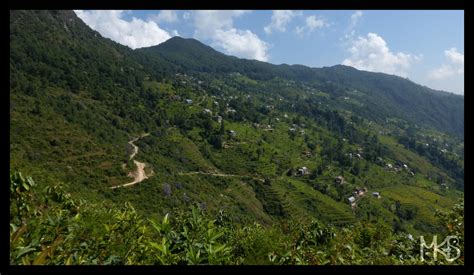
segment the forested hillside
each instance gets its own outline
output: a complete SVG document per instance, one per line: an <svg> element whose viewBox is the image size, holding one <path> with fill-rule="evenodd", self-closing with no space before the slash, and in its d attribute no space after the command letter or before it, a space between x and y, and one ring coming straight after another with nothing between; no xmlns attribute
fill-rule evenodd
<svg viewBox="0 0 474 275"><path fill-rule="evenodd" d="M224 55L194 39L173 38L157 46L134 50L104 38L86 25L71 11L10 11L10 160L11 264L18 264L263 264L417 264L416 243L420 235L446 235L453 230L452 220L463 212L460 200L464 195L464 97L432 90L396 76L359 71L350 67L310 68L298 65L278 65ZM36 184L22 176L18 172L32 177ZM449 217L438 214L452 211Z"/></svg>

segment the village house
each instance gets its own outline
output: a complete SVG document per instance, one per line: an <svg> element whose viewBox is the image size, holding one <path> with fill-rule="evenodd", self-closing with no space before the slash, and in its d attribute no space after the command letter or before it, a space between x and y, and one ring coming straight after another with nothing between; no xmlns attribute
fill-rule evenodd
<svg viewBox="0 0 474 275"><path fill-rule="evenodd" d="M372 195L377 198L381 198L380 193L378 192L373 192Z"/></svg>
<svg viewBox="0 0 474 275"><path fill-rule="evenodd" d="M364 196L367 191L367 188L355 188L353 192L354 196L359 197L360 197Z"/></svg>
<svg viewBox="0 0 474 275"><path fill-rule="evenodd" d="M344 178L341 176L337 176L339 177L336 177L334 181L335 183L340 185L344 183Z"/></svg>
<svg viewBox="0 0 474 275"><path fill-rule="evenodd" d="M229 135L233 137L234 137L238 134L233 130L229 130Z"/></svg>
<svg viewBox="0 0 474 275"><path fill-rule="evenodd" d="M231 113L236 113L236 110L232 108L228 107L226 110L226 112Z"/></svg>
<svg viewBox="0 0 474 275"><path fill-rule="evenodd" d="M178 95L173 95L170 97L171 99L172 100L178 101L181 100L181 97Z"/></svg>
<svg viewBox="0 0 474 275"><path fill-rule="evenodd" d="M185 102L187 104L192 104L193 102L193 100L191 99L186 99Z"/></svg>
<svg viewBox="0 0 474 275"><path fill-rule="evenodd" d="M352 208L355 208L356 206L356 198L353 196L352 196L348 198L348 201Z"/></svg>
<svg viewBox="0 0 474 275"><path fill-rule="evenodd" d="M302 176L309 174L309 171L307 167L301 167L303 168L299 168L297 171L297 175Z"/></svg>
<svg viewBox="0 0 474 275"><path fill-rule="evenodd" d="M212 111L211 110L206 108L206 109L203 110L203 113L207 114L212 115Z"/></svg>
<svg viewBox="0 0 474 275"><path fill-rule="evenodd" d="M375 162L380 165L383 165L384 163L384 162L383 158L379 157L377 157Z"/></svg>

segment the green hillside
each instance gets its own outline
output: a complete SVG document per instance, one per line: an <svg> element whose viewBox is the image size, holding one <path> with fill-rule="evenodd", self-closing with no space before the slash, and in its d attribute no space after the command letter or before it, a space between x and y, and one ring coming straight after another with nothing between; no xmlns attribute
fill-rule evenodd
<svg viewBox="0 0 474 275"><path fill-rule="evenodd" d="M15 171L32 177L38 186L20 194L29 198L25 214L13 205L25 202L11 200L11 217L12 264L48 263L109 264L277 263L294 264L298 258L305 264L403 264L395 252L372 262L360 260L393 241L403 242L407 235L446 234L446 227L437 211L450 211L464 195L464 98L424 87L398 77L361 71L343 66L324 68L278 65L224 55L194 39L173 38L157 46L134 50L104 38L86 25L71 11L10 11L10 187L22 180ZM55 259L38 244L28 251L26 247L44 232L49 214L75 228L65 242L66 231L47 237L50 247L60 246L62 252ZM194 223L193 233L225 251L223 258L199 246L190 235L179 230ZM317 258L311 258L312 248L298 256L285 256L287 249L301 245L310 247L315 237L324 248ZM62 208L82 203L88 201L81 221L77 210L67 209L67 216L59 217ZM157 229L155 222L168 215L173 219L173 229ZM166 236L172 252L168 255L154 238ZM129 252L120 239L127 234L136 242ZM343 251L342 244L355 244L358 258ZM114 253L104 253L99 241L112 243ZM210 219L224 216L226 221L215 228ZM151 251L165 253L152 259L142 256ZM89 247L76 257L73 246ZM89 234L95 236L97 244L82 240ZM204 237L205 227L220 237ZM193 249L208 257L199 262ZM135 238L142 229L146 244ZM353 191L365 189L365 195L355 196ZM23 226L26 221L32 221L31 232ZM343 260L331 258L332 252L341 254ZM197 210L206 218L197 221ZM353 206L347 199L357 197ZM122 216L127 225L118 225ZM382 197L376 198L372 192L379 192ZM32 209L42 212L35 217ZM108 226L97 225L98 219ZM99 239L107 232L108 239Z"/></svg>

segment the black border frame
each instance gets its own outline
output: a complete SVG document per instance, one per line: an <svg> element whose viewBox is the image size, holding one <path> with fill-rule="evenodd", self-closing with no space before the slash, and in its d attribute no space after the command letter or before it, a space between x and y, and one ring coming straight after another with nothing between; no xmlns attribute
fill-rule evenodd
<svg viewBox="0 0 474 275"><path fill-rule="evenodd" d="M318 0L294 0L285 2L271 1L251 2L205 1L137 0L124 1L86 0L49 1L43 0L8 0L9 10L20 9L160 9L251 9L259 10L264 9L300 9L351 10L355 9L374 10L441 10L464 10L465 26L465 56L469 60L470 52L466 51L469 40L467 35L471 20L470 13L466 11L466 0L460 0L443 1L437 0L403 0L393 1L373 0L369 1L345 0ZM374 272L378 274L397 274L409 272L426 272L440 274L474 274L472 244L472 238L465 233L465 266L459 266L248 266L106 266L10 266L9 261L9 223L9 192L7 184L0 184L3 207L1 211L2 220L0 232L1 238L0 248L1 258L0 275L7 274L34 273L62 274L67 273L84 273L97 272L134 274L138 272L151 273L183 272L187 273L204 272L230 272L243 273L252 271L264 273L271 272L299 272L308 274L341 272L342 273L359 273ZM465 187L465 232L474 232L472 225L472 204L466 199L472 192L472 186L468 183ZM1 102L6 106L1 110L7 113L2 118L4 123L10 130L10 121L9 112L10 108L9 93L3 92ZM470 98L471 78L467 77L465 81L465 100ZM5 154L4 178L6 183L9 172L9 155ZM2 140L2 148L9 148L10 135L4 134ZM465 65L465 75L469 75L470 67ZM465 162L469 163L469 154L465 154ZM5 14L4 20L9 22L9 15ZM465 144L469 132L465 130ZM9 63L4 59L6 71ZM468 115L465 109L465 123ZM7 85L6 80L2 84ZM468 144L467 149L471 148Z"/></svg>

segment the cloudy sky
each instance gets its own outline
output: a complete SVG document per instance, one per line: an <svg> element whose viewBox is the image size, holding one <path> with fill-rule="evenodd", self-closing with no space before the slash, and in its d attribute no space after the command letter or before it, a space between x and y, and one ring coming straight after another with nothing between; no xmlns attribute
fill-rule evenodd
<svg viewBox="0 0 474 275"><path fill-rule="evenodd" d="M319 67L343 64L363 70L399 75L431 88L448 91L458 94L464 94L464 11L348 11L310 10L296 11L272 10L244 11L188 11L184 10L172 11L168 10L156 11L111 11L76 11L77 15L91 27L106 37L134 49L156 45L174 36L197 39L221 52L243 58L260 60L276 64L300 64L312 67Z"/></svg>

